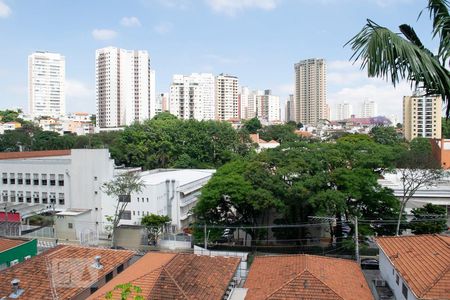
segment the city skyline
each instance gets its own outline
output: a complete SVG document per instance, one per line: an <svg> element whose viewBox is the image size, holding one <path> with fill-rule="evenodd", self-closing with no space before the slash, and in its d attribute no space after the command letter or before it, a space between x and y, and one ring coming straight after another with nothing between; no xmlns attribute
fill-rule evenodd
<svg viewBox="0 0 450 300"><path fill-rule="evenodd" d="M412 0L320 1L312 3L305 1L234 1L146 0L107 4L108 9L104 11L105 3L101 1L93 3L81 1L68 6L51 6L52 1L33 2L26 5L17 2L1 0L9 10L5 13L0 14L0 34L8 38L0 52L11 59L0 62L0 108L17 107L27 107L26 74L26 57L39 49L60 53L66 57L67 98L67 112L83 110L95 113L95 50L108 46L130 49L142 49L149 52L156 74L156 89L158 93L168 92L173 74L185 74L205 72L216 74L227 73L237 76L241 85L262 89L272 89L273 93L280 96L283 105L289 94L294 93L294 72L292 65L301 60L312 58L324 58L327 63L328 100L329 105L341 102L359 102L366 98L376 98L383 110L379 113L401 115L402 96L411 94L408 84L401 84L396 90L381 79L368 79L364 72L359 71L359 65L353 65L348 61L352 51L343 45L363 26L366 17L395 30L399 24L404 22L412 24L421 36L427 36L431 29L430 23L424 16L417 21L417 12L425 7L424 2ZM261 52L259 43L271 40ZM339 15L339 22L329 16ZM264 23L258 22L261 18L267 19ZM243 47L234 47L238 41ZM294 41L292 36L300 37ZM301 17L291 18L295 14Z"/></svg>

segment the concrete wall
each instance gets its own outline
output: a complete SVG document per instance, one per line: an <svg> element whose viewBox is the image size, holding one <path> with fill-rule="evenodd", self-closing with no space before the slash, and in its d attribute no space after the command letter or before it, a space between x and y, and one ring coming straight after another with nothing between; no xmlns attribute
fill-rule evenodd
<svg viewBox="0 0 450 300"><path fill-rule="evenodd" d="M10 266L10 262L16 259L20 262L24 261L26 256L30 256L32 257L36 255L37 253L37 240L33 239L22 244L4 251L0 253L0 270L2 265L5 266L9 267Z"/></svg>

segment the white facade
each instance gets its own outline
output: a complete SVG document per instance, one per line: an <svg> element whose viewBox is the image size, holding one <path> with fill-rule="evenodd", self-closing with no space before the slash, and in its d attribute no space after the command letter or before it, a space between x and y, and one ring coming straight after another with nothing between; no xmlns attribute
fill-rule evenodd
<svg viewBox="0 0 450 300"><path fill-rule="evenodd" d="M158 113L169 111L169 93L160 93L156 98L156 110L155 108L156 114L160 114Z"/></svg>
<svg viewBox="0 0 450 300"><path fill-rule="evenodd" d="M58 53L40 52L36 52L28 56L28 90L29 112L33 117L46 116L57 117L65 114L65 57Z"/></svg>
<svg viewBox="0 0 450 300"><path fill-rule="evenodd" d="M351 118L351 117L353 113L353 108L351 104L347 103L338 103L337 105L336 103L335 109L333 115L333 119L331 120L345 120Z"/></svg>
<svg viewBox="0 0 450 300"><path fill-rule="evenodd" d="M137 50L128 50L111 47L96 50L96 88L97 110L97 125L102 128L119 127L129 125L135 122L141 122L155 115L155 104L156 100L155 87L155 74L150 68L150 59L147 51Z"/></svg>
<svg viewBox="0 0 450 300"><path fill-rule="evenodd" d="M184 75L174 75L170 90L170 113L182 119L211 120L215 120L215 89L214 78L213 74L205 73L200 74L194 73L188 76Z"/></svg>
<svg viewBox="0 0 450 300"><path fill-rule="evenodd" d="M178 231L192 223L191 212L200 194L200 190L214 174L215 170L179 169L158 169L141 173L141 178L145 186L140 193L132 194L130 203L128 203L124 217L119 224L132 225L136 225L140 224L143 217L149 214L166 215L171 218L175 231Z"/></svg>
<svg viewBox="0 0 450 300"><path fill-rule="evenodd" d="M265 90L263 95L257 97L257 117L265 123L269 125L275 123L281 122L280 109L280 97L272 95L271 90Z"/></svg>
<svg viewBox="0 0 450 300"><path fill-rule="evenodd" d="M240 118L243 120L251 119L249 111L249 98L250 92L248 87L244 86L243 85L240 89L239 97L240 107Z"/></svg>
<svg viewBox="0 0 450 300"><path fill-rule="evenodd" d="M378 107L375 101L366 100L362 102L360 112L360 117L363 118L376 117L378 114Z"/></svg>
<svg viewBox="0 0 450 300"><path fill-rule="evenodd" d="M1 178L0 187L2 202L7 204L8 209L16 208L19 212L23 211L22 217L26 217L38 212L51 211L53 201L55 211L63 211L77 209L90 209L89 217L90 223L85 225L90 228L94 225L102 232L102 224L105 220L104 206L112 206L112 201L99 190L102 184L113 179L114 173L114 164L107 149L74 149L63 152L58 156L47 156L54 151L43 151L44 154L30 158L0 159ZM31 152L20 152L21 156Z"/></svg>
<svg viewBox="0 0 450 300"><path fill-rule="evenodd" d="M321 119L326 119L328 114L327 111L326 91L327 87L326 82L326 64L324 59L309 59L301 61L294 66L295 72L295 97L296 121L306 125L316 126Z"/></svg>
<svg viewBox="0 0 450 300"><path fill-rule="evenodd" d="M219 120L225 121L240 120L240 103L239 105L238 77L224 74L219 74L221 75L216 76L215 84L216 100L216 119Z"/></svg>

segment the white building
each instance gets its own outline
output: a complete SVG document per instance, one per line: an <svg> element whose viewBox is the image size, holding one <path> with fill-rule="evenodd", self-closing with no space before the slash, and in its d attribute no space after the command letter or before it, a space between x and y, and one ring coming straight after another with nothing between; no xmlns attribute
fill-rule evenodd
<svg viewBox="0 0 450 300"><path fill-rule="evenodd" d="M244 120L251 119L249 112L249 98L250 92L248 87L246 86L242 86L240 89L239 97L240 109L240 116L241 120Z"/></svg>
<svg viewBox="0 0 450 300"><path fill-rule="evenodd" d="M155 110L156 114L158 114L162 112L166 112L169 111L169 93L159 93L157 97L156 98L156 106Z"/></svg>
<svg viewBox="0 0 450 300"><path fill-rule="evenodd" d="M216 76L215 86L216 98L216 119L224 121L234 121L240 119L240 106L239 104L238 77L224 74L219 74L221 75Z"/></svg>
<svg viewBox="0 0 450 300"><path fill-rule="evenodd" d="M280 108L280 100L279 96L273 96L271 90L265 90L263 95L257 97L257 117L261 120L268 125L275 123L281 123Z"/></svg>
<svg viewBox="0 0 450 300"><path fill-rule="evenodd" d="M353 113L353 108L351 104L347 103L338 103L337 105L336 103L335 109L333 115L333 119L331 120L345 120L351 118L351 117Z"/></svg>
<svg viewBox="0 0 450 300"><path fill-rule="evenodd" d="M140 224L142 217L151 214L166 215L171 218L174 231L178 231L188 226L192 221L192 210L200 194L200 190L214 174L215 170L181 169L157 169L141 173L141 178L145 186L140 193L132 194L131 201L127 206L120 224L129 225L136 225Z"/></svg>
<svg viewBox="0 0 450 300"><path fill-rule="evenodd" d="M60 150L44 151L0 153L0 168L1 176L0 187L2 203L6 204L8 210L16 209L20 213L22 218L26 218L34 214L47 211L52 211L54 206L54 210L58 212L67 210L90 209L89 217L90 223L86 224L86 228L96 227L100 232L105 221L104 206L113 206L111 200L100 191L102 184L113 179L114 173L114 164L107 149L74 149L72 150Z"/></svg>
<svg viewBox="0 0 450 300"><path fill-rule="evenodd" d="M129 125L135 122L141 122L154 116L156 112L155 74L150 68L150 59L147 51L139 50L127 50L114 47L108 47L96 50L96 89L97 111L97 125L101 128L114 128Z"/></svg>
<svg viewBox="0 0 450 300"><path fill-rule="evenodd" d="M28 56L28 90L29 112L33 117L44 116L58 117L65 114L65 57L58 53L42 52L36 52Z"/></svg>
<svg viewBox="0 0 450 300"><path fill-rule="evenodd" d="M378 107L376 102L375 101L365 100L361 103L360 113L359 117L363 118L367 118L374 117L378 116Z"/></svg>
<svg viewBox="0 0 450 300"><path fill-rule="evenodd" d="M203 73L202 74L194 73L188 76L184 75L174 75L170 90L170 113L182 119L211 120L215 119L215 82L213 74Z"/></svg>

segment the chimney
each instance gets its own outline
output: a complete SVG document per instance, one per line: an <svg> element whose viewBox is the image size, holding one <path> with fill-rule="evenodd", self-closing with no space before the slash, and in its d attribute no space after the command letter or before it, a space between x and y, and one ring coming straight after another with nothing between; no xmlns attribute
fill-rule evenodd
<svg viewBox="0 0 450 300"><path fill-rule="evenodd" d="M20 297L24 291L22 288L21 290L19 286L20 280L16 278L11 281L12 288L12 292L9 296L9 298L16 299Z"/></svg>
<svg viewBox="0 0 450 300"><path fill-rule="evenodd" d="M94 261L94 263L92 265L93 268L98 269L102 269L103 267L103 266L100 261L101 257L102 256L95 256Z"/></svg>

